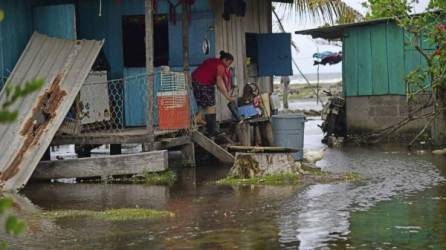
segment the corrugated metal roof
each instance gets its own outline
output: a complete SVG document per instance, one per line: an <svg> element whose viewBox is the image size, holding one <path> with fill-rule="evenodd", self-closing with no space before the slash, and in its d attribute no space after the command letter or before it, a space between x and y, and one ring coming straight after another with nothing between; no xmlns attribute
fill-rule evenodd
<svg viewBox="0 0 446 250"><path fill-rule="evenodd" d="M16 190L21 188L25 185L50 143L64 119L87 76L103 44L103 41L73 40L65 40L34 33L14 69L7 82L7 86L14 86L21 85L33 79L45 79L45 85L40 91L29 95L14 104L13 110L18 110L18 121L13 123L0 125L0 184L3 190ZM0 105L4 102L6 93L5 88L0 93Z"/></svg>
<svg viewBox="0 0 446 250"><path fill-rule="evenodd" d="M391 22L394 20L390 18L383 18L381 19L376 19L374 20L355 23L346 24L331 26L317 28L305 30L297 31L296 30L295 34L306 35L310 35L314 38L322 38L331 40L336 39L342 38L343 35L346 29L354 27L366 26L387 22Z"/></svg>

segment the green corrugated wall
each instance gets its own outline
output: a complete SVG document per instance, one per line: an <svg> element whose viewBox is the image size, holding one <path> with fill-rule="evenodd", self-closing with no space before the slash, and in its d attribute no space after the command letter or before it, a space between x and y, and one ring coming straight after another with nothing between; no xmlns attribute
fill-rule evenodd
<svg viewBox="0 0 446 250"><path fill-rule="evenodd" d="M394 94L399 95L406 95L405 75L420 65L425 67L426 63L417 51L409 46L405 46L405 43L408 39L404 32L394 22L388 22L358 27L354 27L347 30L343 39L343 68L344 90L346 96L359 96L382 95Z"/></svg>

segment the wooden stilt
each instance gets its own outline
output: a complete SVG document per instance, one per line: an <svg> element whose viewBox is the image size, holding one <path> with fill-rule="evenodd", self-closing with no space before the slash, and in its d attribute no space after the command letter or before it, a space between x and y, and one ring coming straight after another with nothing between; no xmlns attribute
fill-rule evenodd
<svg viewBox="0 0 446 250"><path fill-rule="evenodd" d="M153 93L154 55L153 30L153 9L151 0L145 0L145 35L146 57L147 85L147 133L150 137L149 138L149 142L145 145L143 147L144 150L149 151L152 149L152 144L154 140L153 135L154 135L153 122Z"/></svg>
<svg viewBox="0 0 446 250"><path fill-rule="evenodd" d="M120 155L122 152L122 145L120 144L110 144L110 155Z"/></svg>
<svg viewBox="0 0 446 250"><path fill-rule="evenodd" d="M183 166L194 167L196 166L195 153L195 147L194 143L189 143L180 147L182 153L184 157L184 159Z"/></svg>

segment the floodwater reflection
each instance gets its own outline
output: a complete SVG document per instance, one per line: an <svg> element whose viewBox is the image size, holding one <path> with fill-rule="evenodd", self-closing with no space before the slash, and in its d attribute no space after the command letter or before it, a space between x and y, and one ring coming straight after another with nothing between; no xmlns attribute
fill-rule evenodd
<svg viewBox="0 0 446 250"><path fill-rule="evenodd" d="M229 168L210 164L194 169L183 169L179 171L179 181L170 187L164 186L85 184L29 184L22 193L27 197L23 211L32 211L24 217L32 230L17 239L0 234L0 239L5 239L11 243L10 249L284 249L361 249L378 248L387 249L395 247L405 249L446 249L446 184L443 177L446 173L446 158L428 154L418 155L411 154L401 147L384 146L380 147L349 147L327 150L325 158L317 164L325 170L337 173L355 172L367 178L361 181L311 185L306 187L287 186L283 187L236 187L208 184L226 175ZM88 218L60 219L53 221L37 219L29 215L42 210L71 209L103 210L113 208L132 208L136 207L169 210L177 215L173 218L166 218L154 220L133 220L117 222L101 221ZM323 146L319 142L321 135L316 125L321 121L313 120L306 123L305 146L316 150Z"/></svg>

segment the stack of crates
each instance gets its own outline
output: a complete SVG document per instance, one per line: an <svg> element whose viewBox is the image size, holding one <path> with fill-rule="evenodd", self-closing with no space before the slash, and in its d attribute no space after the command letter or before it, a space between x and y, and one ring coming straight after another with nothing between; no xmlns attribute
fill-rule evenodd
<svg viewBox="0 0 446 250"><path fill-rule="evenodd" d="M187 85L184 73L180 72L175 72L164 70L160 72L160 88L157 94L157 98L159 122L159 128L162 130L166 130L185 129L190 128L190 110L189 99L187 91Z"/></svg>

